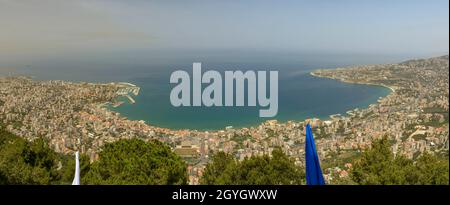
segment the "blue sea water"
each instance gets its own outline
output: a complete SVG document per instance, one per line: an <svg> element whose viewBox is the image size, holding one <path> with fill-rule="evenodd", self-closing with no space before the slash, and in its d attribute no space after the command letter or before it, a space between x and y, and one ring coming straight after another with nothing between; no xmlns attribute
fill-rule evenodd
<svg viewBox="0 0 450 205"><path fill-rule="evenodd" d="M180 130L185 128L203 130L222 129L227 126L241 127L256 125L268 119L276 119L280 121L295 120L302 120L313 117L325 119L330 115L340 113L344 115L346 111L356 108L364 108L390 93L389 89L380 86L349 84L335 80L310 76L309 71L321 68L332 68L357 64L384 63L383 59L366 58L355 56L326 56L285 53L270 53L256 54L249 52L207 52L167 53L150 52L146 53L135 53L111 54L93 57L63 58L31 63L21 72L35 76L39 79L59 79L64 80L98 82L123 81L135 84L141 88L139 95L135 97L136 104L125 103L118 107L111 109L130 119L137 120L143 120L152 125ZM279 70L279 105L278 114L273 118L259 118L259 107L172 107L169 97L171 90L175 85L169 83L170 74L174 71L180 69L192 73L192 62L202 62L202 71L214 69L219 71L230 70Z"/></svg>

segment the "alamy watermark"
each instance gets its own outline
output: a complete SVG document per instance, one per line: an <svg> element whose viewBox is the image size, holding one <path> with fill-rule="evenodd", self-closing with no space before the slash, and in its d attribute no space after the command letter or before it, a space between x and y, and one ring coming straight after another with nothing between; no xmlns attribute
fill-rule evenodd
<svg viewBox="0 0 450 205"><path fill-rule="evenodd" d="M269 71L269 93L267 93L267 75L266 71L254 71L250 70L243 72L238 70L234 71L224 71L225 80L223 84L222 80L222 76L220 72L213 70L209 70L202 73L201 63L193 63L192 82L188 72L181 70L174 71L170 77L170 83L177 84L172 90L170 94L170 100L172 105L176 107L183 106L205 106L209 107L214 106L245 106L245 84L247 84L247 106L256 106L257 101L260 107L259 114L260 117L275 117L278 111L278 71ZM208 85L202 91L202 84ZM191 93L191 84L192 86L192 96Z"/></svg>

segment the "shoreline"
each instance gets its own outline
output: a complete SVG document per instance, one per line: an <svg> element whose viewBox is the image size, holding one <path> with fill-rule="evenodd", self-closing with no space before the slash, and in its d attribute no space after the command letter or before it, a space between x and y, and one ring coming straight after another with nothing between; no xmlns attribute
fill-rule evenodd
<svg viewBox="0 0 450 205"><path fill-rule="evenodd" d="M325 78L330 79L337 80L344 83L364 85L380 86L381 87L387 88L391 91L388 95L379 98L374 102L364 106L365 107L354 107L354 108L342 113L334 113L329 115L325 117L323 116L311 117L303 119L286 119L282 120L278 119L270 119L259 122L249 125L244 125L240 126L236 125L227 125L222 128L210 129L181 128L173 128L162 126L153 125L149 122L145 121L145 124L149 126L163 129L167 129L172 131L176 131L187 130L197 132L217 132L225 130L230 126L236 129L243 129L261 126L263 124L271 120L275 120L283 124L290 122L297 122L301 123L313 119L317 119L321 121L326 121L333 120L336 116L343 117L348 116L347 112L357 109L363 110L366 109L372 105L379 103L379 100L384 98L391 94L391 93L395 92L395 88L382 84L371 83L367 82L355 82L326 76L322 76L314 73L322 69L315 69L317 70L310 71L309 75L319 78ZM118 85L121 87L125 88L124 90L130 91L129 88L136 88L135 92L128 92L124 95L123 91L118 91L118 95L115 99L117 100L120 97L126 97L131 105L135 103L134 99L128 94L140 95L139 94L140 87L134 84L127 82L119 82L99 83L81 82L63 81L70 83L83 83L105 85ZM97 106L104 108L109 112L119 114L121 117L131 121L144 121L144 120L135 119L131 119L124 114L118 111L114 110L114 108L121 107L125 102L118 104L114 101L109 101L97 104ZM29 76L21 76L14 76L17 77L27 77L34 81L34 79ZM332 70L341 69L339 68L329 69ZM58 80L47 80L50 81L60 81ZM7 76L0 76L3 77L9 77Z"/></svg>
<svg viewBox="0 0 450 205"><path fill-rule="evenodd" d="M392 87L384 84L379 84L367 82L360 82L350 81L338 78L335 78L327 76L322 76L315 73L313 72L318 71L322 69L317 69L319 70L316 70L309 72L310 75L316 77L320 78L324 78L336 80L346 83L352 84L369 85L378 86L390 89L392 92L396 92L395 88ZM331 70L335 70L340 68L335 68L337 69L329 69Z"/></svg>
<svg viewBox="0 0 450 205"><path fill-rule="evenodd" d="M216 126L211 129L191 129L197 127L195 123L172 120L172 116L177 117L180 113L176 112L162 120L158 120L158 115L151 113L135 116L128 110L142 112L139 106L143 105L143 109L152 104L143 103L134 106L123 96L127 110L115 110L109 102L116 102L115 98L123 94L132 94L137 87L114 83L75 83L60 80L40 81L17 76L12 78L0 78L2 106L2 118L8 131L31 141L37 138L36 133L41 133L49 139L49 146L59 153L72 153L84 145L83 152L89 156L91 161L96 161L103 145L121 139L139 138L145 140L155 139L173 146L186 141L197 146L206 145L205 154L219 150L225 150L235 153L239 159L261 153L268 153L276 146L280 146L291 156L295 156L304 151L301 145L304 135L303 128L308 123L320 129L317 142L319 147L324 147L319 151L322 157L333 157L332 151L338 149L351 153L357 148L367 148L373 139L386 135L396 140L395 146L410 146L401 152L412 158L424 143L423 139L414 139L406 141L402 137L403 133L415 129L418 121L422 127L430 127L429 132L435 137L430 139L440 145L445 143L448 132L448 118L440 112L448 110L448 95L442 95L441 90L448 86L448 56L426 60L431 75L423 75L422 61L411 64L394 67L388 65L347 67L324 70L309 70L293 80L311 80L306 82L317 82L317 86L325 86L318 95L332 95L335 87L349 89L344 94L355 97L361 87L364 98L350 98L338 109L317 110L316 114L299 112L292 115L278 115L277 120L260 118L251 123L233 127L225 127L239 118L231 118L215 122ZM393 88L351 86L340 83L366 84ZM418 101L409 97L417 92L424 94L423 101ZM318 108L319 104L310 101L311 106L301 110ZM327 106L334 105L333 101L327 100L320 104ZM428 124L420 119L429 119L437 124ZM240 146L241 140L240 136L244 137L245 147ZM155 122L161 125L152 124L153 120L145 117L155 117ZM43 106L50 100L55 101L49 106ZM17 110L26 110L33 107L29 112L17 112ZM333 79L320 81L319 77ZM185 118L195 120L195 115ZM300 158L296 158L296 163L302 163ZM427 83L436 79L436 84ZM54 113L49 118L45 113ZM19 115L15 118L3 116ZM346 97L335 93L338 98ZM295 104L292 109L300 110ZM139 119L149 119L147 123ZM204 124L201 118L199 126ZM173 127L164 128L165 124ZM433 109L425 112L425 108ZM440 89L433 89L437 85ZM204 166L199 163L198 168ZM119 111L124 111L124 116ZM66 127L71 129L60 129Z"/></svg>
<svg viewBox="0 0 450 205"><path fill-rule="evenodd" d="M379 99L380 100L390 95L395 92L394 88L386 85L373 83L356 82L348 81L340 79L333 78L326 76L321 76L314 73L316 71L321 69L319 69L309 72L310 75L315 77L322 78L337 80L344 83L354 84L365 85L377 86L389 89L391 92L384 97L380 97L374 102L363 106L365 107L355 107L346 111L342 113L337 113L331 114L325 117L323 116L319 117L319 116L302 119L284 119L286 120L272 119L265 120L262 122L257 122L253 124L249 125L235 126L231 125L227 125L222 128L214 129L204 129L182 128L173 128L153 125L149 122L145 121L145 123L149 126L157 127L174 131L187 130L191 131L208 132L216 132L226 130L226 127L232 126L235 129L244 129L248 128L257 127L267 122L272 120L276 120L280 123L284 124L290 122L297 122L301 123L313 119L317 119L321 121L327 121L332 120L337 117L335 116L344 117L348 116L348 112L352 111L356 109L363 110L367 109L371 106L379 103ZM117 108L115 107L109 107L105 106L106 109L111 112L117 113L121 116L129 120L140 121L137 119L130 119L125 115L110 108ZM137 87L139 87L133 84L121 82L121 83ZM340 69L336 68L334 69L329 69L331 70ZM120 105L116 107L123 106Z"/></svg>
<svg viewBox="0 0 450 205"><path fill-rule="evenodd" d="M335 78L327 76L322 76L318 74L314 73L317 71L323 70L325 69L317 69L310 72L308 73L312 76L319 78L323 78L335 80L345 83L351 84L366 85L377 86L389 89L391 92L387 95L383 97L380 97L375 103L371 103L365 108L361 108L362 111L373 105L379 104L379 101L383 99L396 92L395 88L392 87L384 84L379 84L367 82L358 82L346 80L339 78ZM328 119L333 119L335 115L336 116L341 117L350 115L347 113L349 112L351 112L356 109L361 109L359 108L353 108L353 109L346 111L346 113L337 113L329 116ZM334 70L343 69L341 68L336 68L332 69L326 69L329 70Z"/></svg>

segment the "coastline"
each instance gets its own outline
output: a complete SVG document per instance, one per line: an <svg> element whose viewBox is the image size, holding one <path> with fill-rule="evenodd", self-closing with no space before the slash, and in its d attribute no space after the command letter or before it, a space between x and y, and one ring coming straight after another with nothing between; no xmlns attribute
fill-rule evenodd
<svg viewBox="0 0 450 205"><path fill-rule="evenodd" d="M108 83L98 83L100 85L112 85L122 87L116 92L117 96L111 101L99 103L97 106L104 108L109 112L120 115L124 119L132 121L144 121L148 126L161 128L162 129L167 129L173 131L187 130L197 132L214 132L221 131L226 129L226 127L231 126L236 129L243 129L260 126L265 123L272 120L276 120L280 123L284 124L290 122L304 122L313 119L318 119L321 121L325 121L332 120L337 116L341 117L348 116L347 112L357 109L362 110L367 109L372 105L377 104L380 99L387 97L387 95L368 105L363 107L355 107L346 111L342 112L334 113L330 115L326 116L314 116L308 117L304 119L268 119L261 122L257 122L245 125L228 125L221 128L204 129L186 128L173 128L157 125L153 125L145 120L141 119L130 119L127 115L116 110L114 108L120 107L124 106L125 103L130 104L134 104L135 100L130 95L138 96L139 94L140 87L134 84L127 82L110 82ZM383 84L378 84L366 82L355 82L331 77L327 76L322 76L315 73L315 72L321 70L319 69L309 72L309 75L320 78L326 78L340 81L344 83L366 85L380 86L386 88L387 88L391 91L388 95L396 91L394 88ZM97 83L81 82L77 82L79 83L97 84ZM339 68L329 69L332 70L341 69ZM76 83L76 82L64 81L70 83ZM120 99L122 97L125 99Z"/></svg>
<svg viewBox="0 0 450 205"><path fill-rule="evenodd" d="M183 130L187 130L205 132L214 132L221 131L226 129L226 127L230 126L236 129L243 129L260 126L265 123L272 120L276 120L280 123L284 124L290 122L288 121L295 122L299 122L301 123L313 119L317 119L321 121L325 121L332 120L337 116L344 117L348 116L348 112L353 111L356 109L361 110L367 109L371 106L375 104L379 103L379 100L385 98L396 90L390 86L372 83L353 82L332 78L325 76L321 76L314 73L312 70L309 74L316 77L321 78L326 78L340 81L344 83L364 85L381 86L379 87L387 88L391 91L389 94L382 96L384 97L379 97L373 102L359 106L353 107L348 110L341 112L334 113L326 116L316 116L306 117L302 119L298 119L293 118L287 119L268 119L261 122L257 122L245 125L227 125L223 127L219 128L207 128L203 129L187 128L172 128L159 125L153 125L145 120L146 124L150 126L161 127L159 128L168 129L174 131ZM126 114L124 114L119 111L115 110L113 106L105 106L109 111L120 114L121 116L126 118L130 120L134 120L138 121L140 119L132 119L128 118ZM138 87L130 83L126 83L126 84ZM334 69L329 69L332 70L339 69L338 67ZM120 107L124 105L120 105L116 107ZM128 101L126 104L130 104Z"/></svg>
<svg viewBox="0 0 450 205"><path fill-rule="evenodd" d="M319 78L325 78L335 80L337 80L344 83L353 84L366 85L377 86L389 89L391 92L387 95L383 97L381 97L374 103L369 104L366 108L356 108L349 110L344 113L337 113L329 116L328 119L333 119L337 117L342 117L347 115L348 116L350 111L351 112L356 109L361 109L359 110L363 111L374 105L379 104L379 101L391 95L396 92L396 89L391 86L390 86L383 84L379 84L367 82L361 82L351 81L339 78L335 78L328 76L324 76L314 73L318 71L325 70L323 69L317 69L310 72L308 73L312 76ZM326 69L329 70L338 70L343 68L335 68L333 69Z"/></svg>
<svg viewBox="0 0 450 205"><path fill-rule="evenodd" d="M325 78L329 79L338 80L345 83L354 84L368 85L379 86L384 87L389 89L393 92L396 92L396 89L390 86L383 84L379 84L367 82L359 82L346 80L339 78L335 78L327 76L322 76L314 72L319 71L322 69L318 69L310 72L309 73L310 75L316 77L321 78ZM336 70L340 68L336 68L334 69L329 69L332 70Z"/></svg>
<svg viewBox="0 0 450 205"><path fill-rule="evenodd" d="M127 94L131 92L119 92L135 87L121 86L116 83L72 83L68 81L37 81L24 77L0 78L0 99L4 102L0 111L7 116L19 115L23 119L31 119L36 123L24 122L32 127L16 124L14 118L3 118L8 131L29 140L36 139L36 131L45 134L50 141L51 148L60 153L72 153L79 148L82 139L85 147L83 152L87 153L92 161L96 160L98 152L104 144L121 139L139 138L144 140L155 139L174 145L185 141L199 145L204 144L209 148L206 152L218 150L239 151L236 156L241 157L268 152L276 145L281 144L285 150L294 155L302 152L302 141L304 134L302 129L308 122L314 127L320 126L317 143L322 148L320 156L329 156L330 150L343 148L352 153L356 146L362 148L370 146L371 139L386 135L397 139L396 146L408 145L410 149L402 151L412 158L417 149L412 146L424 145L423 139L415 139L406 141L401 137L404 132L422 128L404 128L405 124L416 126L415 120L424 119L447 121L441 111L448 110L448 96L441 97L440 92L448 82L448 56L428 60L433 75L423 75L429 78L422 79L422 61L406 66L399 64L394 75L383 75L391 70L392 66L380 65L374 69L366 66L360 70L356 67L342 68L305 73L301 79L316 81L321 85L327 85L319 95L330 93L338 78L344 83L367 84L389 87L380 83L386 83L402 91L389 93L392 89L363 88L365 102L347 104L355 100L351 98L346 101L346 106L336 112L331 109L320 116L310 113L305 119L300 115L287 116L276 120L264 119L251 125L228 128L224 126L216 129L200 130L189 128L165 128L151 121L145 122L138 118L134 119L103 107L116 99L121 94ZM430 133L434 134L433 140L439 144L446 143L442 139L448 138L448 124L437 124L438 130L430 129ZM431 112L438 118L431 118L429 113L414 108L430 107L435 102L440 103L439 110ZM233 135L252 137L245 140L250 145L244 149L240 145L241 141L233 140ZM426 102L414 100L408 96L417 92L424 93ZM431 79L438 79L439 89L433 89L434 84L429 84ZM321 81L309 75L336 80L330 81ZM35 108L26 113L14 111L27 109L31 106ZM54 100L51 107L41 106L48 103L48 100ZM355 90L349 89L347 94L354 96ZM137 102L137 106L129 104L129 109L144 104ZM45 113L53 112L55 116L47 117ZM332 114L329 119L324 119L328 113ZM309 102L313 108L317 106L313 102ZM413 82L422 83L415 87ZM329 105L331 101L325 101L325 105ZM72 129L60 129L67 126ZM373 93L369 90L380 90ZM30 97L36 100L30 102ZM59 94L55 100L55 93ZM158 118L158 114L151 117ZM424 127L429 125L421 123ZM396 79L391 83L390 79ZM39 126L43 124L49 127Z"/></svg>

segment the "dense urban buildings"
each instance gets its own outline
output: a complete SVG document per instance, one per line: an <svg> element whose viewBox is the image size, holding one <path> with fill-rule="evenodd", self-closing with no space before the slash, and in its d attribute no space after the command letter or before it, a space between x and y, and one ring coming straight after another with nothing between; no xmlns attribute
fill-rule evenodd
<svg viewBox="0 0 450 205"><path fill-rule="evenodd" d="M239 159L256 155L271 154L274 149L279 147L299 165L304 163L304 145L305 135L304 128L306 123L310 123L314 131L319 157L323 163L339 160L344 164L326 168L326 179L330 179L331 175L345 178L349 175L346 170L353 166L348 160L370 146L372 140L387 136L392 143L392 153L413 159L425 152L448 155L449 145L448 139L449 133L449 55L440 57L420 60L412 60L397 64L371 65L332 69L315 70L311 75L335 79L350 83L370 84L388 87L392 92L367 108L350 110L346 113L333 115L328 119L310 119L303 121L278 122L274 120L267 121L255 127L239 128L228 127L216 131L172 130L149 125L142 121L129 120L109 110L107 106L120 106L119 97L125 97L133 104L132 95L137 95L140 89L134 85L125 83L96 84L90 83L74 83L62 81L38 81L25 77L0 77L0 122L10 133L32 140L39 138L45 138L54 150L61 153L72 153L76 150L88 155L92 162L96 160L103 145L120 139L140 138L145 140L156 139L166 143L188 162L189 184L197 184L205 166L214 152L222 151L233 154Z"/></svg>

